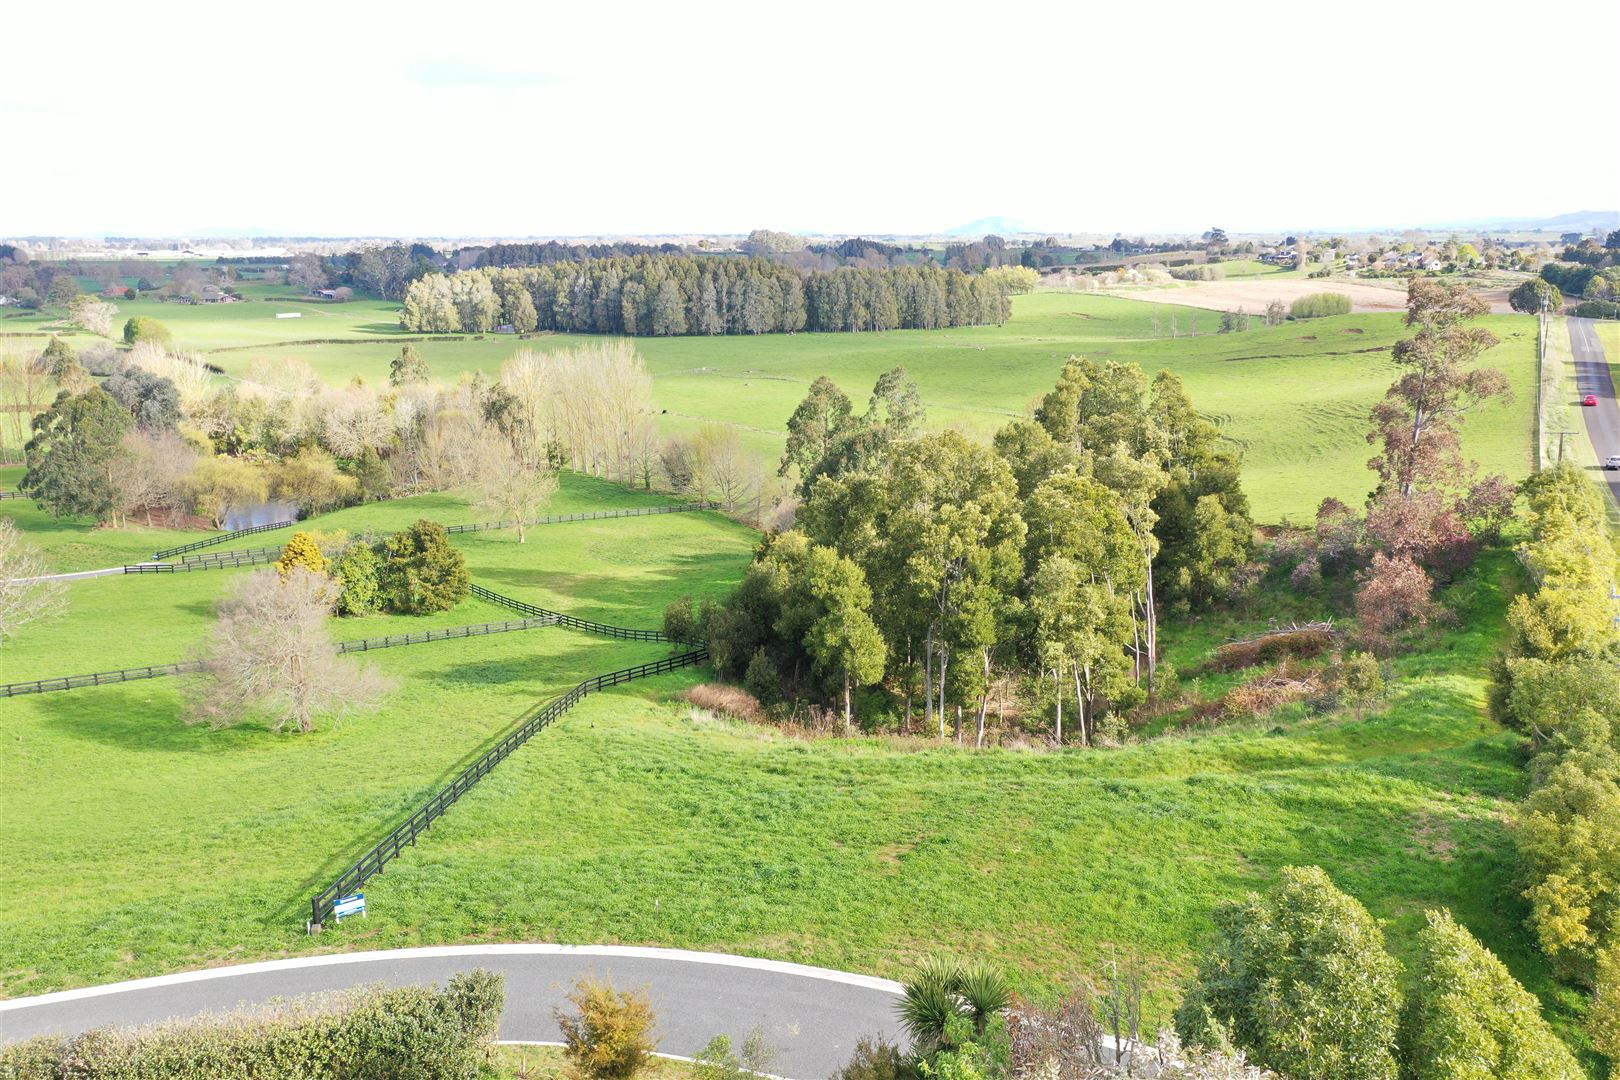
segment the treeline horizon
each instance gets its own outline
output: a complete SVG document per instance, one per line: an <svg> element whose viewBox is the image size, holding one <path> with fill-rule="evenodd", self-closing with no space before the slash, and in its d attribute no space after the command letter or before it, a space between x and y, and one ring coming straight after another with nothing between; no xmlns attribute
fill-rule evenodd
<svg viewBox="0 0 1620 1080"><path fill-rule="evenodd" d="M431 273L412 281L404 293L400 322L407 331L430 333L461 332L484 333L507 325L520 334L540 330L644 336L716 335L944 328L1005 322L1012 312L1006 283L933 266L801 270L762 258L703 258L651 255L519 268L476 268L451 274Z"/></svg>

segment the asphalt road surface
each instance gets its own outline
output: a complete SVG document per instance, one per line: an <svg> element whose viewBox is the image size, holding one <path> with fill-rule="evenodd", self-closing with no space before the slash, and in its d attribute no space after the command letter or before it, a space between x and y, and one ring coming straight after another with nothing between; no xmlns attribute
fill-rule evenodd
<svg viewBox="0 0 1620 1080"><path fill-rule="evenodd" d="M791 964L679 950L603 946L487 945L328 955L206 970L0 1002L0 1039L13 1040L51 1032L73 1033L105 1025L144 1024L283 997L381 982L390 985L441 984L456 972L483 967L506 975L506 1005L498 1036L504 1041L559 1042L552 1009L567 1005L562 996L582 974L605 978L621 989L646 987L659 1017L659 1051L691 1057L717 1034L728 1034L736 1047L757 1027L778 1054L770 1072L803 1080L821 1080L846 1063L859 1037L878 1034L905 1045L895 1011L901 988L888 980Z"/></svg>
<svg viewBox="0 0 1620 1080"><path fill-rule="evenodd" d="M1572 317L1568 321L1576 368L1579 396L1594 394L1598 400L1598 405L1580 407L1600 465L1611 455L1620 454L1620 408L1612 372L1592 320ZM1603 472L1615 500L1620 503L1620 470Z"/></svg>

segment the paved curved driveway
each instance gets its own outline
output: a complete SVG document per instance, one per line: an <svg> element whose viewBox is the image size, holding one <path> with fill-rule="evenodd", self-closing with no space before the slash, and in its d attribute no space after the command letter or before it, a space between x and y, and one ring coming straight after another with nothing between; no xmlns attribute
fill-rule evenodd
<svg viewBox="0 0 1620 1080"><path fill-rule="evenodd" d="M379 982L394 985L442 983L456 972L484 967L506 975L506 1006L499 1038L510 1041L556 1042L561 1038L551 1014L578 976L589 974L610 979L618 988L647 987L659 1017L660 1052L691 1057L717 1034L728 1034L736 1045L758 1026L779 1054L771 1070L782 1076L821 1080L845 1063L861 1035L876 1034L903 1041L894 1013L900 985L882 979L793 964L717 954L634 947L539 945L444 947L327 955L199 971L0 1002L0 1036L12 1040L49 1032L76 1032L103 1025L147 1023L281 997Z"/></svg>

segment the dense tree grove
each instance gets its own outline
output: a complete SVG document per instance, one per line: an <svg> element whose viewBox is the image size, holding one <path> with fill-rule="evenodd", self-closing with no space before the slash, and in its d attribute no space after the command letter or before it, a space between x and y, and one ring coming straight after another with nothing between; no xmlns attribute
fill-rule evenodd
<svg viewBox="0 0 1620 1080"><path fill-rule="evenodd" d="M577 263L600 259L622 258L646 255L680 255L685 253L684 247L671 243L652 245L623 241L611 243L583 244L567 244L552 240L543 242L517 242L501 243L482 248L462 248L452 253L451 259L454 264L465 265L468 258L475 260L470 264L479 267L533 267L564 263Z"/></svg>
<svg viewBox="0 0 1620 1080"><path fill-rule="evenodd" d="M1522 807L1515 829L1531 911L1530 922L1541 945L1566 973L1596 990L1590 1022L1592 1041L1612 1057L1620 1057L1620 908L1620 712L1620 607L1611 597L1620 566L1608 536L1602 498L1579 469L1567 463L1526 482L1531 539L1519 550L1533 586L1514 600L1509 612L1513 651L1497 671L1496 702L1504 718L1529 736L1537 752L1530 765L1532 791Z"/></svg>
<svg viewBox="0 0 1620 1080"><path fill-rule="evenodd" d="M764 259L719 259L661 255L588 260L520 269L475 269L453 274L430 274L411 283L404 296L400 325L410 331L483 333L506 325L521 333L543 330L653 336L934 328L1004 322L1011 310L1004 282L926 266L870 270L847 267L808 273Z"/></svg>
<svg viewBox="0 0 1620 1080"><path fill-rule="evenodd" d="M955 432L920 434L923 411L915 386L900 368L881 376L864 413L829 379L818 379L791 419L781 473L798 477L803 498L794 530L768 539L757 562L730 600L695 615L721 673L767 697L816 691L847 701L849 686L879 684L907 728L919 700L928 728L943 737L950 723L960 735L969 708L981 743L995 685L1020 680L1031 705L1051 709L1053 738L1087 742L1118 729L1119 713L1142 699L1154 683L1160 606L1208 605L1240 589L1253 547L1253 530L1232 455L1218 449L1216 429L1196 413L1178 379L1164 372L1150 383L1138 367L1075 358L1031 418L1013 422L984 447ZM833 557L850 565L836 600L822 599L847 629L845 653L831 660L814 605L799 596L802 568ZM865 608L874 638L854 614ZM884 596L884 604L871 608L868 591Z"/></svg>

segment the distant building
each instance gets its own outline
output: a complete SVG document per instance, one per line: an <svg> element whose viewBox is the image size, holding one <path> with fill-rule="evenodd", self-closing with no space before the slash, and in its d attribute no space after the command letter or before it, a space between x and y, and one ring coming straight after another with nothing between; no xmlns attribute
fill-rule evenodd
<svg viewBox="0 0 1620 1080"><path fill-rule="evenodd" d="M338 299L338 295L335 289L326 288L313 290L313 295L323 299L332 300Z"/></svg>
<svg viewBox="0 0 1620 1080"><path fill-rule="evenodd" d="M111 285L105 289L102 295L107 298L112 299L122 299L127 297L134 291L128 287L123 285Z"/></svg>

